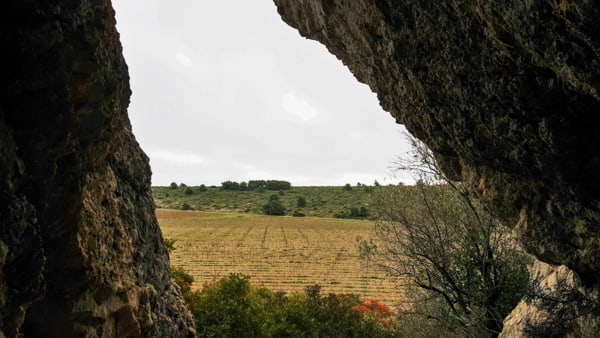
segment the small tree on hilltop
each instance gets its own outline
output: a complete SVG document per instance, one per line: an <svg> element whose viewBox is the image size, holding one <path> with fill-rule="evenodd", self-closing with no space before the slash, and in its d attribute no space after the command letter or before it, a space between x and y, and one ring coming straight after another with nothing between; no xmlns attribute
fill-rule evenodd
<svg viewBox="0 0 600 338"><path fill-rule="evenodd" d="M263 207L263 212L267 215L273 215L280 216L285 215L286 208L285 207L279 200L279 199L278 195L273 194L270 198L268 202Z"/></svg>
<svg viewBox="0 0 600 338"><path fill-rule="evenodd" d="M178 189L179 186L178 185L176 182L172 182L169 187L171 189Z"/></svg>

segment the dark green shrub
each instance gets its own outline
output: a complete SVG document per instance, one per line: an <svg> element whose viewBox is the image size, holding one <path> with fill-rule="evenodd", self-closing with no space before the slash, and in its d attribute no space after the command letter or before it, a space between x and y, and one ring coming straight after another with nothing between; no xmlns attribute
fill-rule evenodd
<svg viewBox="0 0 600 338"><path fill-rule="evenodd" d="M196 304L192 306L198 337L266 337L264 324L266 320L265 308L260 303L260 298L251 292L248 275L232 274L227 278L221 279L218 283L204 286L203 290L198 295Z"/></svg>
<svg viewBox="0 0 600 338"><path fill-rule="evenodd" d="M296 217L305 217L305 214L297 210L295 212L294 210L293 216Z"/></svg>
<svg viewBox="0 0 600 338"><path fill-rule="evenodd" d="M303 196L299 196L297 200L297 207L302 208L306 207L307 203L305 198Z"/></svg>
<svg viewBox="0 0 600 338"><path fill-rule="evenodd" d="M340 295L332 294L322 296L318 285L307 287L304 293L286 294L282 292L276 293L264 288L257 288L250 285L248 276L240 274L231 274L215 283L205 285L202 291L191 291L192 277L180 268L174 268L171 277L180 285L184 298L193 314L197 331L197 337L363 337L398 337L392 312L384 305L372 300L361 301L357 295Z"/></svg>
<svg viewBox="0 0 600 338"><path fill-rule="evenodd" d="M273 215L280 216L285 215L286 207L279 201L279 197L276 195L272 195L270 198L268 203L263 206L263 210L264 214L269 215Z"/></svg>

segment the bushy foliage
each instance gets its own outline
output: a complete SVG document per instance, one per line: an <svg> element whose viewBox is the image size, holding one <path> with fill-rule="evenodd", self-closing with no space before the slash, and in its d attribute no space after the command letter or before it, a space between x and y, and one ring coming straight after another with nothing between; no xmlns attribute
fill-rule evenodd
<svg viewBox="0 0 600 338"><path fill-rule="evenodd" d="M278 180L254 180L248 182L248 188L251 190L257 190L261 188L265 190L291 190L291 183L286 181Z"/></svg>
<svg viewBox="0 0 600 338"><path fill-rule="evenodd" d="M230 181L229 180L221 183L221 189L224 190L242 190L240 189L240 185L238 182Z"/></svg>
<svg viewBox="0 0 600 338"><path fill-rule="evenodd" d="M171 189L178 189L179 186L178 185L176 182L172 182L169 187Z"/></svg>
<svg viewBox="0 0 600 338"><path fill-rule="evenodd" d="M304 217L306 216L303 212L296 210L295 210L292 215L294 217Z"/></svg>
<svg viewBox="0 0 600 338"><path fill-rule="evenodd" d="M285 207L280 201L278 195L272 195L267 203L263 206L263 210L264 214L268 215L272 215L279 216L285 215L286 208Z"/></svg>
<svg viewBox="0 0 600 338"><path fill-rule="evenodd" d="M185 301L189 304L192 299L190 298L192 295L192 290L191 288L194 281L194 277L189 274L181 267L171 267L171 277L180 288Z"/></svg>
<svg viewBox="0 0 600 338"><path fill-rule="evenodd" d="M194 190L193 192L192 188L188 187L186 187L185 191L184 189L184 194L186 195L190 195L194 194Z"/></svg>
<svg viewBox="0 0 600 338"><path fill-rule="evenodd" d="M369 212L367 208L363 206L359 207L352 207L339 212L334 215L336 218L355 219L364 219L369 217Z"/></svg>
<svg viewBox="0 0 600 338"><path fill-rule="evenodd" d="M190 278L179 269L175 269L172 275L177 284L182 283L181 289L195 320L198 337L375 337L398 337L392 313L386 306L375 301L361 301L356 294L341 295L331 294L324 296L317 285L306 288L305 292L288 294L254 287L249 283L249 277L241 274L232 274L212 284L205 285L202 291L191 291Z"/></svg>
<svg viewBox="0 0 600 338"><path fill-rule="evenodd" d="M297 207L302 208L306 207L307 206L307 202L305 198L306 197L300 196L297 199Z"/></svg>

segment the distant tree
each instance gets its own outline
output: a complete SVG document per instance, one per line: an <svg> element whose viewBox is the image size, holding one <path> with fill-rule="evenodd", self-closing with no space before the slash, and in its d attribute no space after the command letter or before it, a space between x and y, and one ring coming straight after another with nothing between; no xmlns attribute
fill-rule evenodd
<svg viewBox="0 0 600 338"><path fill-rule="evenodd" d="M248 181L248 190L258 191L262 191L266 190L266 181L262 180L252 180Z"/></svg>
<svg viewBox="0 0 600 338"><path fill-rule="evenodd" d="M227 180L229 181L222 182L221 186L222 190L240 190L240 184L237 182Z"/></svg>
<svg viewBox="0 0 600 338"><path fill-rule="evenodd" d="M206 184L201 184L199 187L199 191L202 192L204 192L208 190L206 186L204 185Z"/></svg>
<svg viewBox="0 0 600 338"><path fill-rule="evenodd" d="M380 185L380 184L376 179L374 182L374 186L377 187L381 186Z"/></svg>
<svg viewBox="0 0 600 338"><path fill-rule="evenodd" d="M346 184L345 185L343 189L347 191L351 191L352 190L352 186L348 183Z"/></svg>
<svg viewBox="0 0 600 338"><path fill-rule="evenodd" d="M175 182L173 182L171 183L169 188L172 189L178 189L178 184Z"/></svg>
<svg viewBox="0 0 600 338"><path fill-rule="evenodd" d="M240 190L242 190L243 191L248 190L248 184L245 182L240 182L239 186Z"/></svg>
<svg viewBox="0 0 600 338"><path fill-rule="evenodd" d="M305 198L303 196L299 196L297 200L297 207L302 208L306 207L307 203Z"/></svg>
<svg viewBox="0 0 600 338"><path fill-rule="evenodd" d="M369 216L369 212L367 208L363 206L361 206L359 210L359 214L358 214L360 218L367 218Z"/></svg>
<svg viewBox="0 0 600 338"><path fill-rule="evenodd" d="M184 188L188 186L184 183L180 183L179 187L182 188Z"/></svg>
<svg viewBox="0 0 600 338"><path fill-rule="evenodd" d="M268 203L263 206L263 212L268 215L273 215L280 216L285 215L286 208L285 207L279 200L279 199L278 195L273 194L270 198Z"/></svg>
<svg viewBox="0 0 600 338"><path fill-rule="evenodd" d="M248 183L248 190L254 190L258 191L269 190L291 190L291 183L286 181L276 180L250 180Z"/></svg>
<svg viewBox="0 0 600 338"><path fill-rule="evenodd" d="M266 182L266 189L269 190L290 190L291 188L291 183L286 181L276 180L269 180L267 181Z"/></svg>
<svg viewBox="0 0 600 338"><path fill-rule="evenodd" d="M363 219L368 217L369 216L369 212L367 208L363 206L359 207L355 207L347 208L335 214L334 217L338 218L351 219Z"/></svg>

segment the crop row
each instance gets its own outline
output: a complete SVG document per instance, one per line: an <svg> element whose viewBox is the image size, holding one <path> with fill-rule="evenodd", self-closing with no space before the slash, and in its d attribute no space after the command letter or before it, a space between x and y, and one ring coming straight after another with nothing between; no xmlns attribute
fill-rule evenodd
<svg viewBox="0 0 600 338"><path fill-rule="evenodd" d="M307 219L273 217L253 215L222 215L206 213L169 212L161 216L161 209L157 213L164 237L176 240L176 249L171 255L171 263L175 266L181 266L195 277L194 287L199 288L204 284L232 273L243 273L251 276L253 283L275 290L289 292L302 290L306 286L320 284L324 293L357 293L366 298L375 298L392 305L398 298L398 294L392 282L384 278L383 274L373 268L374 264L366 264L360 260L356 246L356 236L369 237L371 223L365 222L305 218Z"/></svg>

